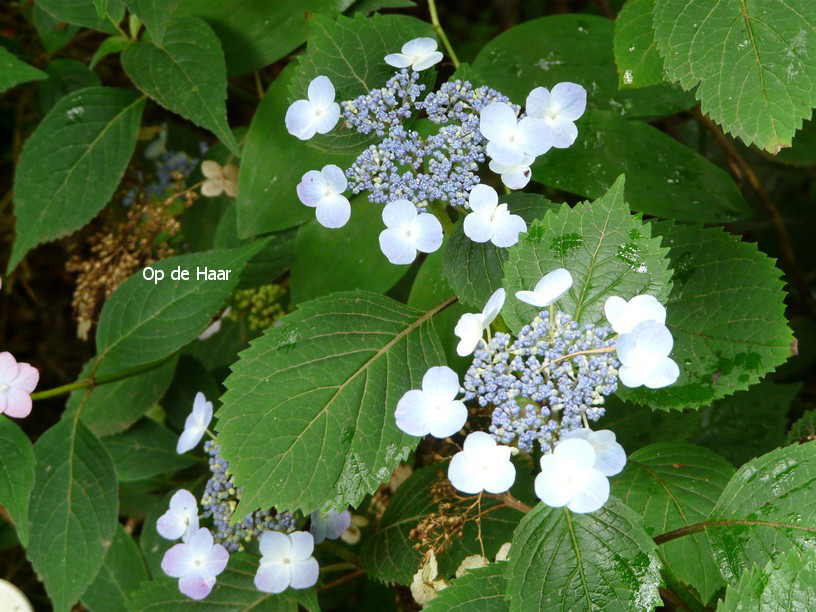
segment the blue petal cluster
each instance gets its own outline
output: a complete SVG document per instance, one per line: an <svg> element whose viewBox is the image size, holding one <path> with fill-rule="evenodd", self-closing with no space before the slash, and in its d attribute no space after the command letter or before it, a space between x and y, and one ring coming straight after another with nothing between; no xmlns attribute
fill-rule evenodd
<svg viewBox="0 0 816 612"><path fill-rule="evenodd" d="M213 537L216 543L221 543L230 553L244 549L244 543L259 538L264 531L279 531L287 534L295 529L295 517L287 512L279 514L273 509L253 512L231 526L230 521L240 499L242 488L235 486L234 477L228 473L228 462L220 456L220 446L212 441L205 441L204 451L210 456L209 465L212 475L206 484L201 503L204 518L212 517L214 529Z"/></svg>
<svg viewBox="0 0 816 612"><path fill-rule="evenodd" d="M564 357L578 352L614 346L614 341L608 338L614 333L609 326L579 325L569 314L558 312L551 323L549 312L543 311L528 325L524 326L515 340L509 334L497 332L486 345L482 340L474 353L474 359L464 378L465 400L477 400L481 407L493 407L490 432L499 443L508 444L515 439L520 450L531 451L536 439L545 453L549 451L561 432L582 427L582 415L594 422L604 414L604 398L617 390L617 370L619 364L613 351Z"/></svg>

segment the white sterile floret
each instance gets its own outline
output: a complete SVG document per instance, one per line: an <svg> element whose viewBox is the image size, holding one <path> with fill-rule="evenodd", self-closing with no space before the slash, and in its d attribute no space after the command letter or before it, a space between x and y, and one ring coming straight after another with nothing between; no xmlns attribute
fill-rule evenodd
<svg viewBox="0 0 816 612"><path fill-rule="evenodd" d="M227 307L218 318L217 318L195 338L200 341L206 340L218 333L221 329L223 320L231 313L231 307Z"/></svg>
<svg viewBox="0 0 816 612"><path fill-rule="evenodd" d="M616 296L609 297L605 303L604 309L607 320L617 334L629 333L640 323L646 321L654 321L660 324L665 324L666 318L666 308L652 295L638 295L627 302L623 298Z"/></svg>
<svg viewBox="0 0 816 612"><path fill-rule="evenodd" d="M219 163L212 160L204 160L201 165L201 170L205 180L201 186L201 193L206 197L217 197L224 193L233 198L237 196L238 167L232 164L227 164L222 167Z"/></svg>
<svg viewBox="0 0 816 612"><path fill-rule="evenodd" d="M199 528L198 508L196 498L188 491L183 489L178 491L171 497L168 510L157 520L156 527L158 533L165 539L174 540L181 538L185 543L189 540L192 534L196 533Z"/></svg>
<svg viewBox="0 0 816 612"><path fill-rule="evenodd" d="M411 390L405 393L399 401L395 413L397 426L407 434L421 437L429 434L438 438L445 438L458 432L466 422L468 413L464 403L456 398L460 391L459 376L447 366L437 366L429 369L423 377L421 390Z"/></svg>
<svg viewBox="0 0 816 612"><path fill-rule="evenodd" d="M532 90L526 99L526 111L528 116L543 119L552 129L553 140L551 145L556 148L566 148L572 145L577 137L578 131L574 123L578 119L584 114L586 107L587 91L580 85L569 82L562 82L554 86L551 91L543 87L538 87Z"/></svg>
<svg viewBox="0 0 816 612"><path fill-rule="evenodd" d="M443 231L439 220L430 213L418 213L415 206L409 200L401 199L388 203L383 210L382 217L387 229L383 230L379 236L379 243L383 253L391 263L399 265L412 263L416 257L418 251L426 253L434 252L441 246L443 239Z"/></svg>
<svg viewBox="0 0 816 612"><path fill-rule="evenodd" d="M340 115L340 106L335 101L335 90L333 84L326 76L318 76L310 82L308 89L308 99L297 100L289 106L285 118L285 122L288 132L302 140L308 140L317 133L324 134L330 131L336 124Z"/></svg>
<svg viewBox="0 0 816 612"><path fill-rule="evenodd" d="M401 49L401 53L388 54L384 59L387 64L397 68L409 68L418 72L427 69L441 61L443 58L443 54L437 50L437 41L431 38L421 37L412 40L404 44Z"/></svg>
<svg viewBox="0 0 816 612"><path fill-rule="evenodd" d="M213 415L213 407L212 402L207 401L203 393L199 392L195 395L192 411L186 419L183 431L177 443L177 453L182 454L196 447L206 431L209 425Z"/></svg>
<svg viewBox="0 0 816 612"><path fill-rule="evenodd" d="M165 574L174 578L179 578L179 590L190 598L198 600L205 598L210 592L216 582L216 578L226 567L229 557L228 551L220 544L214 544L213 537L208 529L201 528L185 543L176 544L165 553L161 563L161 567Z"/></svg>
<svg viewBox="0 0 816 612"><path fill-rule="evenodd" d="M349 200L341 194L347 190L347 178L341 169L336 165L328 164L321 171L313 170L306 172L297 186L297 193L300 200L304 205L315 208L317 221L325 227L334 229L342 227L348 222L351 213Z"/></svg>
<svg viewBox="0 0 816 612"><path fill-rule="evenodd" d="M572 285L573 281L571 274L565 268L559 268L545 275L536 285L533 291L520 291L515 294L517 299L521 301L536 307L541 308L548 306L556 301L568 291Z"/></svg>
<svg viewBox="0 0 816 612"><path fill-rule="evenodd" d="M602 430L594 431L586 428L582 428L567 432L561 436L561 440L576 439L583 439L591 444L596 455L593 467L608 477L616 475L622 471L626 464L626 454L623 448L616 440L615 434L610 430Z"/></svg>
<svg viewBox="0 0 816 612"><path fill-rule="evenodd" d="M673 339L671 333L666 326L655 321L644 321L639 324L629 333L619 336L616 342L616 352L621 364L618 374L621 381L626 387L638 387L642 385L654 389L665 387L674 383L679 376L679 366L668 357L673 346Z"/></svg>
<svg viewBox="0 0 816 612"><path fill-rule="evenodd" d="M259 538L259 545L262 556L254 581L259 590L269 593L281 593L289 587L296 589L306 589L316 584L319 573L319 566L317 561L312 555L314 548L314 540L311 533L300 531L287 534L275 531L264 531Z"/></svg>
<svg viewBox="0 0 816 612"><path fill-rule="evenodd" d="M514 165L505 165L491 159L489 162L489 168L493 172L500 175L503 184L510 189L518 190L523 188L529 183L532 174L530 167L535 158L526 154L519 163Z"/></svg>
<svg viewBox="0 0 816 612"><path fill-rule="evenodd" d="M461 356L470 355L476 348L479 342L483 338L484 332L496 318L504 305L506 295L505 290L500 288L492 294L481 313L466 313L461 316L454 330L454 334L461 339L457 346L457 353Z"/></svg>
<svg viewBox="0 0 816 612"><path fill-rule="evenodd" d="M491 242L498 247L508 247L517 243L519 234L528 230L526 224L522 217L510 213L506 203L499 204L498 194L493 188L487 185L479 184L473 187L469 195L469 203L471 212L465 217L463 227L465 235L473 241L478 243Z"/></svg>
<svg viewBox="0 0 816 612"><path fill-rule="evenodd" d="M576 438L562 440L556 446L553 453L544 455L540 461L542 472L535 478L535 492L542 502L552 507L566 507L575 513L586 513L593 512L601 508L609 498L610 486L607 477L595 466L596 454L591 443L586 440Z"/></svg>
<svg viewBox="0 0 816 612"><path fill-rule="evenodd" d="M351 516L350 511L346 510L339 514L334 510L325 513L320 510L316 510L310 514L310 532L314 539L314 544L319 544L327 539L332 540L338 539L351 525Z"/></svg>
<svg viewBox="0 0 816 612"><path fill-rule="evenodd" d="M463 446L463 450L455 454L451 460L448 470L448 477L452 486L463 493L470 494L476 494L485 491L492 494L502 493L510 489L515 480L516 472L515 467L510 460L511 450L508 446L497 445L496 441L488 433L477 431L468 435Z"/></svg>
<svg viewBox="0 0 816 612"><path fill-rule="evenodd" d="M500 102L494 102L483 109L480 114L480 132L488 141L486 152L493 159L499 163L507 166L516 166L530 156L535 157L543 154L552 147L552 128L542 119L528 117L518 120L516 112L510 105Z"/></svg>

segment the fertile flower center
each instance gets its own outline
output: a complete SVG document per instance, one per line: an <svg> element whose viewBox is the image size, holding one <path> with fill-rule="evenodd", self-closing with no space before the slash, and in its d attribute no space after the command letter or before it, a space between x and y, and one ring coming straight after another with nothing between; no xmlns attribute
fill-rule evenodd
<svg viewBox="0 0 816 612"><path fill-rule="evenodd" d="M281 561L285 564L289 564L291 563L291 559L287 557L286 557Z"/></svg>
<svg viewBox="0 0 816 612"><path fill-rule="evenodd" d="M9 385L4 383L5 384L0 384L0 392L7 392L9 389Z"/></svg>

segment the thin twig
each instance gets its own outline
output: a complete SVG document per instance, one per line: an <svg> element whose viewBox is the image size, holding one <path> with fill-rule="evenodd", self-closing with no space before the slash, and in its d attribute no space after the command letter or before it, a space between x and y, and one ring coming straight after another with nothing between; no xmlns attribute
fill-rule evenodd
<svg viewBox="0 0 816 612"><path fill-rule="evenodd" d="M355 571L345 575L333 581L328 583L317 589L318 592L323 592L330 589L335 587L355 578L359 577L365 573L365 569L359 569Z"/></svg>

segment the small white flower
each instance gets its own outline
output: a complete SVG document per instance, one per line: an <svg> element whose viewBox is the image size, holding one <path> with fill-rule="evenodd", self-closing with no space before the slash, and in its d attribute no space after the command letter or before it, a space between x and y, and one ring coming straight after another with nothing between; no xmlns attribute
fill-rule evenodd
<svg viewBox="0 0 816 612"><path fill-rule="evenodd" d="M615 434L610 430L603 430L593 431L586 428L582 428L567 432L561 436L561 440L574 439L583 439L591 444L596 455L593 467L608 477L616 475L622 471L626 464L626 454L624 449L616 440Z"/></svg>
<svg viewBox="0 0 816 612"><path fill-rule="evenodd" d="M679 376L679 366L668 357L673 346L673 339L671 333L665 325L651 320L639 323L630 333L620 335L616 342L616 351L621 364L618 374L621 381L626 387L638 387L642 385L654 389L665 387L674 383Z"/></svg>
<svg viewBox="0 0 816 612"><path fill-rule="evenodd" d="M520 291L515 294L517 299L528 304L541 308L548 306L556 301L567 292L572 285L573 281L571 274L565 268L559 268L545 275L536 285L533 291Z"/></svg>
<svg viewBox="0 0 816 612"><path fill-rule="evenodd" d="M629 333L639 324L644 321L654 321L660 324L665 324L666 318L666 309L653 295L639 295L628 301L615 295L606 300L604 309L606 318L616 333L621 334Z"/></svg>
<svg viewBox="0 0 816 612"><path fill-rule="evenodd" d="M185 423L184 430L180 436L177 445L177 453L182 454L196 447L200 441L209 425L213 415L213 407L212 402L207 401L203 393L199 392L195 395L192 411L186 419Z"/></svg>
<svg viewBox="0 0 816 612"><path fill-rule="evenodd" d="M383 210L382 217L387 229L383 230L379 236L381 250L390 262L397 265L413 263L418 251L429 253L436 251L441 245L443 240L443 234L442 227L438 219L429 213L418 213L415 206L408 200L401 199L388 203Z"/></svg>
<svg viewBox="0 0 816 612"><path fill-rule="evenodd" d="M510 489L515 480L516 471L514 466L510 460L511 450L508 446L497 445L495 440L488 433L477 431L468 435L463 446L463 450L455 454L451 460L448 470L448 477L453 487L464 493L475 494L485 491L494 494L502 493Z"/></svg>
<svg viewBox="0 0 816 612"><path fill-rule="evenodd" d="M532 90L526 99L526 111L529 116L543 119L552 129L553 138L552 146L556 148L567 148L572 145L577 137L578 132L574 122L584 114L586 107L587 91L580 85L568 82L563 82L556 85L549 91L543 87L538 87Z"/></svg>
<svg viewBox="0 0 816 612"><path fill-rule="evenodd" d="M471 570L486 567L489 563L488 559L480 554L476 554L465 557L455 572L455 577L459 578L470 573Z"/></svg>
<svg viewBox="0 0 816 612"><path fill-rule="evenodd" d="M179 578L179 590L192 599L199 600L207 596L216 582L216 578L226 567L229 557L227 550L220 544L214 544L213 538L209 530L205 528L201 528L185 543L176 544L165 553L161 563L161 567L165 574L174 578Z"/></svg>
<svg viewBox="0 0 816 612"><path fill-rule="evenodd" d="M518 164L512 165L501 164L495 160L491 159L489 163L490 170L497 174L499 174L504 185L510 189L517 190L524 188L530 181L532 174L530 166L531 166L535 158L526 154Z"/></svg>
<svg viewBox="0 0 816 612"><path fill-rule="evenodd" d="M471 212L465 217L463 227L465 235L474 242L483 243L489 241L498 247L508 247L517 243L519 234L528 230L526 224L522 217L509 213L507 204L499 204L497 191L487 185L479 184L473 187L469 195L469 203Z"/></svg>
<svg viewBox="0 0 816 612"><path fill-rule="evenodd" d="M266 531L259 537L259 545L262 556L254 581L257 588L261 591L269 593L281 593L289 587L296 589L305 589L316 584L319 573L319 566L317 561L312 555L314 548L314 539L310 532L297 531L287 535L276 531Z"/></svg>
<svg viewBox="0 0 816 612"><path fill-rule="evenodd" d="M351 213L349 200L341 194L347 190L347 178L341 169L334 164L325 165L321 171L311 170L304 174L301 181L297 186L297 193L301 202L307 206L315 208L317 221L325 227L334 229L342 227L348 222Z"/></svg>
<svg viewBox="0 0 816 612"><path fill-rule="evenodd" d="M335 101L335 89L330 80L325 76L318 76L310 82L308 89L308 99L297 100L289 106L285 118L285 122L288 132L302 140L307 140L313 137L315 133L325 134L335 126L340 116L340 106Z"/></svg>
<svg viewBox="0 0 816 612"><path fill-rule="evenodd" d="M527 116L519 121L516 112L509 104L498 102L494 102L483 109L480 114L480 132L488 141L486 148L488 155L500 164L508 166L516 166L530 156L535 157L544 153L552 147L552 129L544 120Z"/></svg>
<svg viewBox="0 0 816 612"><path fill-rule="evenodd" d="M609 497L610 487L608 479L600 470L595 468L596 454L592 445L586 439L565 439L556 445L553 453L544 455L540 461L542 472L535 478L535 492L542 502L551 507L566 507L575 513L587 513L596 511L604 505Z"/></svg>
<svg viewBox="0 0 816 612"><path fill-rule="evenodd" d="M332 540L338 539L351 525L351 516L350 511L346 510L339 514L333 509L326 513L316 510L310 514L310 532L314 539L314 544L319 544L327 539Z"/></svg>
<svg viewBox="0 0 816 612"><path fill-rule="evenodd" d="M197 336L197 340L202 341L206 340L218 333L221 329L223 320L228 316L231 311L231 307L227 307L216 320L211 323L207 328Z"/></svg>
<svg viewBox="0 0 816 612"><path fill-rule="evenodd" d="M460 386L457 374L447 366L431 367L422 378L422 390L411 390L405 393L399 401L395 413L397 426L407 434L421 437L429 434L438 438L445 438L458 432L464 426L468 414L464 403L455 397L459 394Z"/></svg>
<svg viewBox="0 0 816 612"><path fill-rule="evenodd" d="M401 53L388 54L384 59L387 64L397 68L409 68L418 72L427 69L441 61L443 58L443 54L437 51L437 41L431 38L421 37L412 40L404 44L401 49Z"/></svg>
<svg viewBox="0 0 816 612"><path fill-rule="evenodd" d="M461 339L457 347L457 353L461 356L470 355L476 349L486 330L499 314L505 302L505 290L500 288L491 295L481 314L467 312L461 316L454 330L454 334Z"/></svg>
<svg viewBox="0 0 816 612"><path fill-rule="evenodd" d="M191 536L199 530L199 523L197 503L195 498L189 491L181 489L172 496L169 505L169 509L157 520L156 527L158 533L165 539L174 540L181 538L184 542L188 542Z"/></svg>
<svg viewBox="0 0 816 612"><path fill-rule="evenodd" d="M217 197L224 193L233 198L237 196L238 167L232 164L227 164L223 167L217 162L210 160L204 160L201 165L201 170L206 179L201 186L201 193L206 197Z"/></svg>

